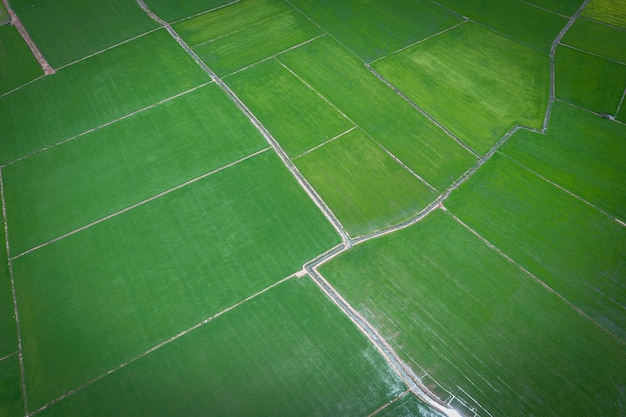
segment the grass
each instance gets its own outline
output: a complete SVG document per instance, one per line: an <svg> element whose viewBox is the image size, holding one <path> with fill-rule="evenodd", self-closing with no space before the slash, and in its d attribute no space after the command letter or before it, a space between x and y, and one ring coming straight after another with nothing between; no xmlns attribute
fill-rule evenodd
<svg viewBox="0 0 626 417"><path fill-rule="evenodd" d="M19 363L17 354L0 361L0 387L3 387L0 391L0 416L7 417L24 415L24 406L21 388L21 384Z"/></svg>
<svg viewBox="0 0 626 417"><path fill-rule="evenodd" d="M621 64L566 47L560 46L556 53L556 76L558 81L556 85L556 96L568 102L576 104L599 113L615 114L626 86L626 65Z"/></svg>
<svg viewBox="0 0 626 417"><path fill-rule="evenodd" d="M591 0L581 15L625 29L626 29L626 4L619 1L611 0Z"/></svg>
<svg viewBox="0 0 626 417"><path fill-rule="evenodd" d="M12 256L26 250L149 198L159 193L242 158L267 146L265 141L248 120L214 83L199 89L71 141L8 166L3 170L7 216L11 225L10 232Z"/></svg>
<svg viewBox="0 0 626 417"><path fill-rule="evenodd" d="M200 45L193 47L194 50L207 65L220 76L226 75L238 70L316 37L320 35L321 31L307 19L298 12L290 11L267 19L246 27L236 32Z"/></svg>
<svg viewBox="0 0 626 417"><path fill-rule="evenodd" d="M436 193L430 189L394 160L360 130L354 130L295 160L296 165L338 218L351 236L362 235L409 219L435 199Z"/></svg>
<svg viewBox="0 0 626 417"><path fill-rule="evenodd" d="M235 0L211 0L209 1L203 0L147 0L145 2L152 12L162 19L168 22L172 22L214 9L229 4Z"/></svg>
<svg viewBox="0 0 626 417"><path fill-rule="evenodd" d="M43 417L75 415L86 413L93 416L133 416L137 415L168 416L226 415L231 416L366 416L406 389L368 340L353 325L321 292L308 277L298 279L292 278L122 369L42 413Z"/></svg>
<svg viewBox="0 0 626 417"><path fill-rule="evenodd" d="M290 0L290 4L294 5L335 38L365 61L371 61L420 40L433 35L461 21L460 17L431 2L409 2L401 0L390 0L383 2L372 0L350 0L338 2L330 0L313 2L304 0Z"/></svg>
<svg viewBox="0 0 626 417"><path fill-rule="evenodd" d="M34 79L39 76L43 75L43 72L27 45L15 27L8 25L4 25L0 27L0 62L4 63L0 67L0 94L7 92Z"/></svg>
<svg viewBox="0 0 626 417"><path fill-rule="evenodd" d="M502 156L496 155L475 176L450 197L446 204L453 213L505 253L582 311L621 339L626 341L626 321L620 301L626 298L626 285L622 278L626 273L621 254L626 250L626 229L608 217Z"/></svg>
<svg viewBox="0 0 626 417"><path fill-rule="evenodd" d="M506 0L487 2L479 0L441 0L441 4L463 15L500 33L505 36L545 54L549 52L553 41L567 22L566 18L550 13L528 4L517 0Z"/></svg>
<svg viewBox="0 0 626 417"><path fill-rule="evenodd" d="M5 6L4 7L4 3L0 3L0 25L3 25L11 22L11 18Z"/></svg>
<svg viewBox="0 0 626 417"><path fill-rule="evenodd" d="M620 219L626 222L626 196L616 190L626 190L626 179L623 174L623 168L626 164L626 143L623 139L626 135L626 130L624 126L563 103L557 102L554 107L547 135L521 130L515 133L501 150L504 155L511 158Z"/></svg>
<svg viewBox="0 0 626 417"><path fill-rule="evenodd" d="M324 37L278 57L279 61L292 70L345 114L357 125L381 144L415 172L440 191L446 187L472 165L475 159L470 153L404 100L381 82L378 78L364 67L362 62L353 56L330 38Z"/></svg>
<svg viewBox="0 0 626 417"><path fill-rule="evenodd" d="M0 121L3 138L0 148L0 164L5 164L45 147L74 136L206 82L210 79L176 43L165 30L160 30L59 71L52 77L45 77L7 96L0 97L0 114L5 115Z"/></svg>
<svg viewBox="0 0 626 417"><path fill-rule="evenodd" d="M589 320L578 314L560 299L504 258L443 211L437 210L421 222L409 228L360 245L334 259L319 269L334 287L390 341L398 354L420 374L422 369L481 413L480 405L486 406L492 415L520 416L535 415L555 416L572 415L581 416L618 415L624 396L619 387L623 385L626 366L626 350L623 344L610 336ZM449 394L439 393L443 399Z"/></svg>
<svg viewBox="0 0 626 417"><path fill-rule="evenodd" d="M286 69L277 61L273 59L252 67L225 80L237 95L258 118L280 144L290 157L295 157L333 137L351 128L353 124L314 91Z"/></svg>
<svg viewBox="0 0 626 417"><path fill-rule="evenodd" d="M572 16L577 10L580 7L581 3L579 0L532 0L527 2L536 6L547 9L553 12L563 14L567 16Z"/></svg>
<svg viewBox="0 0 626 417"><path fill-rule="evenodd" d="M596 54L603 58L621 63L626 63L626 49L622 46L626 44L626 30L621 30L614 27L587 19L582 18L577 20L562 39L562 43Z"/></svg>
<svg viewBox="0 0 626 417"><path fill-rule="evenodd" d="M93 0L56 0L52 2L44 1L22 7L15 6L15 11L46 59L52 67L57 68L158 27L139 7L136 3L122 0L103 1Z"/></svg>
<svg viewBox="0 0 626 417"><path fill-rule="evenodd" d="M30 407L36 409L66 392L129 360L154 345L301 269L303 263L339 242L339 238L318 209L298 186L276 156L266 152L176 191L23 256L13 261Z"/></svg>
<svg viewBox="0 0 626 417"><path fill-rule="evenodd" d="M442 35L419 44L375 63L373 67L411 99L479 154L484 154L509 130L516 125L524 125L541 128L549 92L549 66L547 57L515 43L473 23L467 23Z"/></svg>

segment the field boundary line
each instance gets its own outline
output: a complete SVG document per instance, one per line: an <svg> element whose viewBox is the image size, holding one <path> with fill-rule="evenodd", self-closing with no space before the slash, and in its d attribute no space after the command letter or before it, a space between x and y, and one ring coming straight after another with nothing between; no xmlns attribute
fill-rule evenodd
<svg viewBox="0 0 626 417"><path fill-rule="evenodd" d="M542 129L542 134L547 131L551 116L552 109L556 98L556 62L555 58L557 46L560 44L562 39L581 14L586 7L590 0L584 0L580 7L576 11L569 19L565 25L558 34L551 45L549 55L550 77L550 84L549 99L548 101Z"/></svg>
<svg viewBox="0 0 626 417"><path fill-rule="evenodd" d="M239 3L240 3L241 0L234 0L232 1L224 4L204 11L199 12L189 16L169 22L170 26L184 21L189 20L202 15L207 14L214 11Z"/></svg>
<svg viewBox="0 0 626 417"><path fill-rule="evenodd" d="M18 350L14 351L5 356L0 358L0 362L5 360L13 356L18 355Z"/></svg>
<svg viewBox="0 0 626 417"><path fill-rule="evenodd" d="M197 48L227 37L243 32L245 30L253 28L262 24L272 19L287 15L296 11L292 9L278 14L276 15L270 16L254 22L242 28L233 30L233 31L226 33L199 43L189 47L193 48Z"/></svg>
<svg viewBox="0 0 626 417"><path fill-rule="evenodd" d="M529 2L524 0L516 0L519 2L543 11L566 19L569 19L571 16L560 13L554 11L540 6Z"/></svg>
<svg viewBox="0 0 626 417"><path fill-rule="evenodd" d="M219 76L202 61L199 57L184 41L171 26L154 14L145 4L143 0L136 0L142 9L153 19L164 26L170 34L179 44L221 89L247 118L267 142L274 151L285 166L335 229L344 242L350 242L350 237L341 223L319 195L304 177L293 163L277 141L253 113Z"/></svg>
<svg viewBox="0 0 626 417"><path fill-rule="evenodd" d="M118 122L148 110L197 90L212 83L212 81L209 81L169 97L147 106L131 112L117 118L113 120L109 121L80 133L52 144L36 150L22 156L14 160L1 165L0 168L12 165L26 159L81 137L114 124Z"/></svg>
<svg viewBox="0 0 626 417"><path fill-rule="evenodd" d="M56 72L54 68L49 64L31 37L19 18L13 10L10 5L8 0L2 0L3 3L11 19L11 23L18 31L26 43L39 64L44 72L45 75L50 75Z"/></svg>
<svg viewBox="0 0 626 417"><path fill-rule="evenodd" d="M57 403L70 397L102 379L139 360L151 353L172 342L182 337L242 305L254 299L277 286L295 277L295 273L279 280L236 303L212 315L164 340L126 361L86 382L68 391L64 394L56 398L29 414L31 416L36 414Z"/></svg>
<svg viewBox="0 0 626 417"><path fill-rule="evenodd" d="M582 202L612 220L623 224L624 220L619 219L602 209L566 188L551 180L532 169L521 163L516 160L512 157L503 152L500 152L500 155L532 174L536 176L544 181L566 193L572 197Z"/></svg>
<svg viewBox="0 0 626 417"><path fill-rule="evenodd" d="M626 122L623 122L619 120L612 116L608 118L606 117L601 113L599 113L583 106L575 103L573 103L564 99L556 98L555 102L559 102L570 106L581 110L591 114L595 116L608 119L615 123L626 126ZM626 95L626 89L624 94Z"/></svg>
<svg viewBox="0 0 626 417"><path fill-rule="evenodd" d="M580 48L577 47L566 43L560 42L559 45L560 45L567 48L581 52L585 54L593 56L611 62L624 66L626 66L626 62L618 61L587 50Z"/></svg>
<svg viewBox="0 0 626 417"><path fill-rule="evenodd" d="M206 178L236 165L269 150L269 146L230 163L184 182L136 203L87 224L78 228L35 246L9 259L14 260L31 253L37 250L96 225L143 205L160 198L182 188Z"/></svg>
<svg viewBox="0 0 626 417"><path fill-rule="evenodd" d="M626 345L626 341L622 340L616 335L590 316L578 307L531 272L512 258L506 254L492 243L453 214L446 208L442 204L442 209L462 226L482 241L489 247L513 265L526 274L551 293L564 302L579 315L592 323L622 345Z"/></svg>
<svg viewBox="0 0 626 417"><path fill-rule="evenodd" d="M406 396L412 391L410 390L406 390L397 396L392 400L386 403L370 414L366 417L373 417L390 406Z"/></svg>
<svg viewBox="0 0 626 417"><path fill-rule="evenodd" d="M617 116L619 113L624 102L626 95L626 87L622 95L621 99L619 103L614 117L618 117Z"/></svg>
<svg viewBox="0 0 626 417"><path fill-rule="evenodd" d="M349 129L327 140L322 143L317 145L310 149L292 158L292 161L296 161L295 160L310 153L343 136L353 131L359 127L355 125L356 126L353 126Z"/></svg>
<svg viewBox="0 0 626 417"><path fill-rule="evenodd" d="M87 55L69 63L63 65L57 68L57 70L60 70L83 61L108 51L116 48L127 43L129 43L161 29L161 27L157 27L147 31L107 47L103 49Z"/></svg>
<svg viewBox="0 0 626 417"><path fill-rule="evenodd" d="M25 371L24 363L22 339L17 296L9 240L9 232L7 216L6 202L2 172L0 168L0 196L4 228L5 242L7 257L7 263L11 288L11 292L13 304L13 312L16 325L17 347L17 351L20 373L21 390L23 398L23 403L25 416L29 416L28 400L27 395Z"/></svg>
<svg viewBox="0 0 626 417"><path fill-rule="evenodd" d="M0 98L11 94L41 79L45 78L46 74L38 76L37 77L18 86L8 91L1 94L0 93Z"/></svg>
<svg viewBox="0 0 626 417"><path fill-rule="evenodd" d="M365 63L366 66L370 65L389 57L402 52L421 43L425 42L436 37L454 29L458 28L460 26L469 22L469 19L464 16L462 16L463 21L460 22L454 25L424 38L416 41L397 50L391 52L385 55Z"/></svg>
<svg viewBox="0 0 626 417"><path fill-rule="evenodd" d="M311 38L306 40L298 44L291 46L272 55L255 62L244 67L234 71L221 77L223 79L233 75L237 74L255 66L270 60L275 59L280 55L288 52L298 48L309 43L321 38L327 36L327 35L323 33Z"/></svg>
<svg viewBox="0 0 626 417"><path fill-rule="evenodd" d="M377 71L368 64L365 64L366 68L389 88L424 116L431 122L476 158L482 157L468 145L446 128L439 122L409 98L398 88Z"/></svg>

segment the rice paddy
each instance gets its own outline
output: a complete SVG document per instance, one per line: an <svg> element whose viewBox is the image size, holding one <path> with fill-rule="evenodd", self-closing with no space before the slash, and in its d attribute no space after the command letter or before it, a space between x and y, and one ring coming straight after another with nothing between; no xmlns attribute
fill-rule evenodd
<svg viewBox="0 0 626 417"><path fill-rule="evenodd" d="M0 416L304 416L423 417L622 416L626 397L626 238L625 125L626 70L624 8L620 2L601 0L456 1L149 0L97 2L90 0L11 0L0 5L0 395Z"/></svg>

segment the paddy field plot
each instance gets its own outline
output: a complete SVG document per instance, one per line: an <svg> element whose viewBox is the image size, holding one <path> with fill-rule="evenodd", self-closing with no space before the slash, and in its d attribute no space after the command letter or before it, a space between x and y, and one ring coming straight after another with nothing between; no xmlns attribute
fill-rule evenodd
<svg viewBox="0 0 626 417"><path fill-rule="evenodd" d="M427 407L413 394L409 394L394 402L379 412L374 415L377 417L443 417L441 414Z"/></svg>
<svg viewBox="0 0 626 417"><path fill-rule="evenodd" d="M353 130L294 160L294 163L327 204L351 236L363 235L407 220L414 216L436 198L437 193L426 185L398 163L360 130Z"/></svg>
<svg viewBox="0 0 626 417"><path fill-rule="evenodd" d="M4 25L5 24L10 23L11 19L7 10L3 3L0 3L0 25Z"/></svg>
<svg viewBox="0 0 626 417"><path fill-rule="evenodd" d="M523 416L534 415L555 416L574 415L579 416L618 415L625 396L621 390L626 378L626 347L617 340L486 244L444 211L437 210L415 226L364 243L337 257L321 267L320 271L335 288L391 342L397 353L415 369L416 374L429 373L422 381L430 386L435 381L482 414L498 416ZM444 399L450 395L433 384L432 388Z"/></svg>
<svg viewBox="0 0 626 417"><path fill-rule="evenodd" d="M571 192L610 214L626 222L626 179L623 172L626 165L626 126L608 120L561 102L557 102L553 108L551 120L546 135L524 130L517 131L500 150L503 154Z"/></svg>
<svg viewBox="0 0 626 417"><path fill-rule="evenodd" d="M441 0L439 3L472 20L488 27L506 37L545 54L549 52L553 41L567 22L567 18L541 9L527 3L516 0L506 0L487 2L479 0ZM577 4L576 9L581 5Z"/></svg>
<svg viewBox="0 0 626 417"><path fill-rule="evenodd" d="M8 25L2 25L0 28L0 61L2 64L0 67L0 94L5 93L26 83L42 75L43 72L27 45L15 27Z"/></svg>
<svg viewBox="0 0 626 417"><path fill-rule="evenodd" d="M548 57L516 43L473 23L466 23L441 35L399 52L373 64L373 68L477 153L484 154L509 130L517 124L540 128L544 117L549 91L549 66Z"/></svg>
<svg viewBox="0 0 626 417"><path fill-rule="evenodd" d="M408 2L401 0L390 0L383 2L372 0L350 0L341 2L330 0L312 2L304 0L290 0L289 2L309 17L326 31L366 62L373 60L444 30L462 21L461 17L450 12L435 3L427 2Z"/></svg>
<svg viewBox="0 0 626 417"><path fill-rule="evenodd" d="M24 415L24 408L21 387L21 383L19 363L17 354L0 360L0 387L3 387L0 391L0 415L5 416L19 416Z"/></svg>
<svg viewBox="0 0 626 417"><path fill-rule="evenodd" d="M582 15L586 17L626 29L626 4L620 1L612 0L591 0L587 6L583 11Z"/></svg>
<svg viewBox="0 0 626 417"><path fill-rule="evenodd" d="M283 66L276 59L271 59L224 79L226 83L259 119L290 157L295 157L354 127L354 124L312 89Z"/></svg>
<svg viewBox="0 0 626 417"><path fill-rule="evenodd" d="M21 329L26 383L30 407L36 409L72 389L85 383L183 330L300 270L303 263L339 243L339 238L321 212L298 186L276 156L267 151L196 182L13 260L13 265Z"/></svg>
<svg viewBox="0 0 626 417"><path fill-rule="evenodd" d="M575 22L562 39L561 43L567 45L598 55L608 60L624 64L626 63L626 48L623 47L626 45L626 29L620 29L609 25L596 22L588 19L580 18Z"/></svg>
<svg viewBox="0 0 626 417"><path fill-rule="evenodd" d="M277 59L345 114L357 125L436 189L443 190L475 162L475 157L365 68L363 63L329 37L325 37L278 56Z"/></svg>
<svg viewBox="0 0 626 417"><path fill-rule="evenodd" d="M558 46L556 53L556 97L599 113L604 113L615 115L617 111L626 87L626 64L615 62L578 50L563 46Z"/></svg>
<svg viewBox="0 0 626 417"><path fill-rule="evenodd" d="M626 337L626 316L623 311L626 298L626 265L623 261L623 255L626 251L626 229L611 218L503 156L496 155L446 201L446 206L466 224L587 315L623 341Z"/></svg>
<svg viewBox="0 0 626 417"><path fill-rule="evenodd" d="M7 96L0 97L0 129L3 133L3 139L0 145L0 164L5 164L31 153L89 130L209 81L211 80L178 45L165 30L160 30L58 71L53 77L44 77Z"/></svg>
<svg viewBox="0 0 626 417"><path fill-rule="evenodd" d="M168 22L172 22L202 13L207 12L237 1L238 0L151 0L146 0L145 3L155 15Z"/></svg>
<svg viewBox="0 0 626 417"><path fill-rule="evenodd" d="M73 140L22 160L3 169L3 179L7 216L11 226L9 231L12 256L110 215L243 158L269 146L247 119L215 84L210 84Z"/></svg>
<svg viewBox="0 0 626 417"><path fill-rule="evenodd" d="M63 416L87 413L94 416L120 415L185 416L210 415L247 416L367 416L402 393L406 388L370 343L337 308L328 300L308 277L289 279L121 369L41 413L42 417Z"/></svg>
<svg viewBox="0 0 626 417"><path fill-rule="evenodd" d="M136 2L120 0L103 1L93 0L55 0L37 2L20 7L18 2L13 7L29 34L53 69L62 66L158 27L142 10Z"/></svg>
<svg viewBox="0 0 626 417"><path fill-rule="evenodd" d="M525 2L545 9L560 14L567 16L572 16L577 10L580 7L581 3L579 0L533 0Z"/></svg>
<svg viewBox="0 0 626 417"><path fill-rule="evenodd" d="M9 267L7 259L5 236L3 232L0 241L0 256L2 256L0 263L0 335L3 335L0 339L0 359L17 352L17 333L16 324L14 316L13 299L11 289L11 285ZM4 220L2 219L0 225L4 232Z"/></svg>

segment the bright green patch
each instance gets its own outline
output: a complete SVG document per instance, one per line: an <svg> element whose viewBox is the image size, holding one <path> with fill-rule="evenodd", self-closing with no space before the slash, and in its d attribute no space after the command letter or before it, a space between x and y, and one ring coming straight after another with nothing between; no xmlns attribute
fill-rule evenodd
<svg viewBox="0 0 626 417"><path fill-rule="evenodd" d="M194 51L198 54L209 67L219 75L225 75L250 65L316 37L322 32L306 18L296 11L290 11L246 27L234 33L194 47Z"/></svg>
<svg viewBox="0 0 626 417"><path fill-rule="evenodd" d="M0 143L0 164L7 163L32 152L76 135L208 81L209 77L193 61L165 30L160 30L61 70L52 76L47 76L7 96L0 97L0 129L3 137Z"/></svg>
<svg viewBox="0 0 626 417"><path fill-rule="evenodd" d="M236 0L150 0L145 0L146 5L160 18L166 21L171 22L214 9L228 4Z"/></svg>
<svg viewBox="0 0 626 417"><path fill-rule="evenodd" d="M626 251L626 229L600 212L552 185L502 156L497 155L486 164L466 183L447 200L446 204L452 212L501 250L586 314L620 338L626 341L626 318L623 307L626 300L626 265L623 261L623 255Z"/></svg>
<svg viewBox="0 0 626 417"><path fill-rule="evenodd" d="M42 70L34 56L15 27L10 25L0 26L0 94L11 90L30 81L43 74Z"/></svg>
<svg viewBox="0 0 626 417"><path fill-rule="evenodd" d="M268 146L266 142L248 120L215 84L207 86L118 122L4 168L3 172L5 189L7 216L10 226L11 249L14 255L90 223L227 164Z"/></svg>
<svg viewBox="0 0 626 417"><path fill-rule="evenodd" d="M17 354L0 361L0 393L0 417L12 417L24 415L24 406L21 388L19 361Z"/></svg>
<svg viewBox="0 0 626 417"><path fill-rule="evenodd" d="M626 29L626 3L620 0L591 0L583 12L583 16L584 16Z"/></svg>
<svg viewBox="0 0 626 417"><path fill-rule="evenodd" d="M3 25L11 22L11 18L3 2L0 2L0 25ZM0 60L1 63L3 61L1 60Z"/></svg>
<svg viewBox="0 0 626 417"><path fill-rule="evenodd" d="M626 382L626 347L492 249L451 217L439 210L416 225L353 248L319 269L344 297L379 329L403 359L413 366L418 375L424 370L444 387L480 411L482 406L493 416L581 416L618 415L626 395L621 388ZM449 394L438 389L427 376L424 381L445 399Z"/></svg>
<svg viewBox="0 0 626 417"><path fill-rule="evenodd" d="M502 0L485 2L481 0L441 0L440 3L469 18L521 43L546 54L550 51L552 43L567 22L566 18L550 13L518 0Z"/></svg>
<svg viewBox="0 0 626 417"><path fill-rule="evenodd" d="M13 265L20 319L29 403L34 409L130 359L160 342L234 304L275 282L300 270L303 264L340 241L334 230L275 155L268 151L262 154L14 260Z"/></svg>
<svg viewBox="0 0 626 417"><path fill-rule="evenodd" d="M531 0L525 2L547 9L556 13L565 14L563 15L572 16L576 12L581 5L581 0Z"/></svg>
<svg viewBox="0 0 626 417"><path fill-rule="evenodd" d="M476 161L470 153L446 134L365 68L361 61L349 53L330 38L325 37L282 55L277 58L306 81L317 91L329 100L361 128L437 189L443 190Z"/></svg>
<svg viewBox="0 0 626 417"><path fill-rule="evenodd" d="M44 417L73 415L114 416L197 416L204 415L227 416L367 416L402 392L406 388L366 338L321 292L309 278L289 280L131 364L42 413Z"/></svg>
<svg viewBox="0 0 626 417"><path fill-rule="evenodd" d="M289 155L294 157L353 127L350 121L315 92L275 60L269 60L226 79L228 83L237 95L258 118Z"/></svg>
<svg viewBox="0 0 626 417"><path fill-rule="evenodd" d="M283 0L241 0L236 3L220 9L178 23L173 26L175 30L185 41L191 47L210 42L241 31L249 27L265 20L293 10Z"/></svg>
<svg viewBox="0 0 626 417"><path fill-rule="evenodd" d="M562 39L562 43L568 45L591 52L609 60L626 63L626 30L621 30L611 26L595 22L587 19L582 18L577 20Z"/></svg>
<svg viewBox="0 0 626 417"><path fill-rule="evenodd" d="M623 170L626 165L626 127L612 121L595 116L585 111L557 102L553 109L551 122L546 136L536 133L522 130L513 135L502 149L503 153L536 172L620 219L626 222L626 177Z"/></svg>
<svg viewBox="0 0 626 417"><path fill-rule="evenodd" d="M296 165L338 218L351 236L363 235L388 226L399 223L412 217L436 197L436 193L430 189L394 160L361 131L356 130L334 140L294 161Z"/></svg>
<svg viewBox="0 0 626 417"><path fill-rule="evenodd" d="M9 269L6 250L6 245L4 223L0 218L0 358L4 357L12 353L17 351L17 334L16 321L14 315L14 308ZM0 408L3 402L0 399ZM4 415L0 411L0 416ZM1 383L0 386L5 387Z"/></svg>
<svg viewBox="0 0 626 417"><path fill-rule="evenodd" d="M405 0L387 0L383 2L374 0L352 0L342 1L328 0L322 1L294 0L290 1L324 29L364 60L371 61L443 30L461 21L460 17L431 2L409 2Z"/></svg>
<svg viewBox="0 0 626 417"><path fill-rule="evenodd" d="M30 6L15 9L29 34L51 66L55 68L65 65L157 27L156 23L147 16L134 1L116 0L101 1L97 0L56 0L54 1L42 1Z"/></svg>
<svg viewBox="0 0 626 417"><path fill-rule="evenodd" d="M480 154L484 154L509 130L517 124L538 128L542 126L549 90L549 63L547 57L500 36L478 25L469 23L378 62L372 66L427 112Z"/></svg>
<svg viewBox="0 0 626 417"><path fill-rule="evenodd" d="M626 85L626 65L621 64L560 45L556 53L556 96L567 101L584 107L599 113L606 113L614 115L617 110Z"/></svg>

